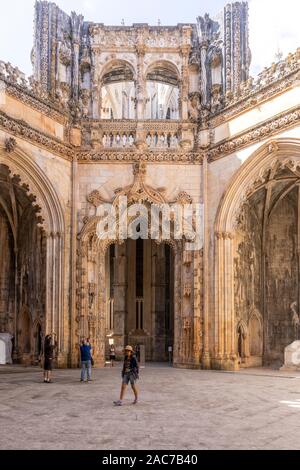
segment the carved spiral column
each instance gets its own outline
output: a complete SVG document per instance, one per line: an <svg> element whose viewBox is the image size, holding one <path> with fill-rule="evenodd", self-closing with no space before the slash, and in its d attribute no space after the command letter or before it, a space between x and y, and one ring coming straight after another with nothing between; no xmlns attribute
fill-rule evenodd
<svg viewBox="0 0 300 470"><path fill-rule="evenodd" d="M215 235L215 323L215 350L214 365L216 369L235 370L238 368L237 358L235 348L234 289L233 254L233 244L234 234L226 232L217 232Z"/></svg>

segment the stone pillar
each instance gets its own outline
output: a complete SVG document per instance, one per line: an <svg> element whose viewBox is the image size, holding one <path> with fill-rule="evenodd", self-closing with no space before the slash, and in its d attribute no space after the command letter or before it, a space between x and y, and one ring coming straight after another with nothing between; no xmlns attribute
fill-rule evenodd
<svg viewBox="0 0 300 470"><path fill-rule="evenodd" d="M127 281L127 268L126 245L124 244L122 245L116 245L115 250L115 270L114 293L114 335L116 351L118 356L120 356L125 345L125 325L126 315Z"/></svg>
<svg viewBox="0 0 300 470"><path fill-rule="evenodd" d="M201 298L202 296L202 258L201 260L202 254L199 250L193 252L193 298L191 303L193 314L193 365L195 368L199 368L201 363L201 359L203 347L202 345L203 337L203 331L201 322L202 314Z"/></svg>
<svg viewBox="0 0 300 470"><path fill-rule="evenodd" d="M100 53L99 47L92 46L92 64L91 73L92 95L92 115L93 119L101 119L102 96L102 83L101 83L97 73L98 69L99 69L98 60ZM102 139L101 142L102 145Z"/></svg>
<svg viewBox="0 0 300 470"><path fill-rule="evenodd" d="M209 237L208 214L209 209L208 206L208 167L207 156L204 155L202 168L203 190L203 196L204 216L203 220L204 226L203 233L204 237L203 242L203 304L204 311L203 324L203 341L202 364L203 369L210 369L211 367L209 340L210 329L209 326L209 297L210 275L211 268L209 261Z"/></svg>
<svg viewBox="0 0 300 470"><path fill-rule="evenodd" d="M70 361L72 365L76 365L78 358L77 359L76 338L76 303L77 271L77 219L78 197L78 163L76 158L74 158L72 164L72 199L71 222L71 235L70 258L70 327L71 331L70 350Z"/></svg>
<svg viewBox="0 0 300 470"><path fill-rule="evenodd" d="M173 363L174 367L179 367L181 360L181 339L182 317L182 294L181 290L182 282L181 275L183 262L182 258L182 254L181 250L177 249L175 253L174 266L174 329L174 334L173 357Z"/></svg>
<svg viewBox="0 0 300 470"><path fill-rule="evenodd" d="M233 254L233 244L234 234L226 232L217 232L215 235L215 354L213 364L216 369L233 370L238 370L238 361L236 352L235 341L234 289Z"/></svg>
<svg viewBox="0 0 300 470"><path fill-rule="evenodd" d="M46 276L46 310L45 335L50 333L55 332L57 336L58 358L58 365L66 366L65 361L63 347L63 264L63 250L64 242L62 234L53 232L48 235L47 240Z"/></svg>
<svg viewBox="0 0 300 470"><path fill-rule="evenodd" d="M143 44L139 44L137 48L137 53L138 63L137 68L136 91L137 104L136 113L136 117L138 121L143 121L145 117L144 113L146 94L146 86L144 74L144 65L145 49Z"/></svg>
<svg viewBox="0 0 300 470"><path fill-rule="evenodd" d="M98 281L95 286L90 285L91 291L95 294L95 299L91 308L90 314L89 327L91 336L95 342L94 355L95 364L102 367L105 366L105 358L106 334L106 309L107 305L106 298L106 250L104 246L101 246L99 251L98 268L95 264L94 279L97 279L97 269L98 271Z"/></svg>
<svg viewBox="0 0 300 470"><path fill-rule="evenodd" d="M188 120L188 106L189 84L189 58L191 49L192 37L192 27L187 25L182 27L182 42L181 46L182 66L181 86L180 93L181 103L180 101L181 109L181 120ZM185 138L183 135L183 141Z"/></svg>
<svg viewBox="0 0 300 470"><path fill-rule="evenodd" d="M207 54L208 42L204 40L201 44L200 54L201 66L201 102L203 106L207 106L208 105L207 86L207 75L206 62Z"/></svg>
<svg viewBox="0 0 300 470"><path fill-rule="evenodd" d="M187 120L188 118L188 105L189 83L189 70L188 66L189 62L189 52L190 48L188 47L183 47L181 53L182 51L182 72L180 92L181 119L183 120ZM183 138L184 140L184 135Z"/></svg>
<svg viewBox="0 0 300 470"><path fill-rule="evenodd" d="M80 48L81 34L83 23L83 19L82 15L77 15L73 11L71 14L71 24L72 44L73 48L72 79L72 95L75 100L78 100L79 96L79 54Z"/></svg>

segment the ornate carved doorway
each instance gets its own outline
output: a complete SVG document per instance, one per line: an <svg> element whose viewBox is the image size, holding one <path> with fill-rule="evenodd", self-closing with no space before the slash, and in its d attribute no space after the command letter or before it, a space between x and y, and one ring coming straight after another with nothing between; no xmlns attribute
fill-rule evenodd
<svg viewBox="0 0 300 470"><path fill-rule="evenodd" d="M168 361L168 348L174 346L174 255L172 247L167 244L157 244L153 241L137 239L137 241L129 240L122 245L111 245L107 251L106 256L106 337L114 339L117 352L121 357L124 344L141 345L145 347L146 361ZM106 353L108 353L109 340L106 344Z"/></svg>
<svg viewBox="0 0 300 470"><path fill-rule="evenodd" d="M85 219L79 238L77 269L78 289L76 322L73 331L73 344L76 345L82 336L88 336L94 341L94 356L97 365L104 365L110 336L113 332L118 355L127 342L134 344L145 344L147 360L158 361L167 360L168 347L173 345L173 364L179 367L199 367L201 362L202 340L202 280L203 258L202 250L189 251L185 239L175 240L171 231L169 240L152 240L151 236L144 240L134 240L130 235L126 240L113 238L101 239L97 230L98 223L102 220L96 209L105 202L119 208L119 199L126 195L128 204L143 203L148 213L152 204L183 204L191 202L191 198L184 192L179 193L175 201L166 201L162 191L154 189L146 184L146 165L142 163L133 166L134 181L132 185L115 191L116 197L111 201L104 201L99 191L94 191L87 199L95 208L95 215ZM74 349L72 353L74 358L73 365L77 364L78 351Z"/></svg>

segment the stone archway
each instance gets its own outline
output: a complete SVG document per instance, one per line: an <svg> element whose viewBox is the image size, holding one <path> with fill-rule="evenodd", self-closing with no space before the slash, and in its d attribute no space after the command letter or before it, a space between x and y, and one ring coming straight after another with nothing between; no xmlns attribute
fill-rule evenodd
<svg viewBox="0 0 300 470"><path fill-rule="evenodd" d="M299 208L299 190L300 142L296 139L280 139L266 144L244 163L233 179L220 204L215 224L215 343L214 368L238 369L237 331L235 326L240 319L247 323L249 351L248 365L259 365L282 360L284 347L293 340L291 332L290 305L299 298L297 284L299 265L297 247L297 212ZM281 250L287 250L288 264L279 258ZM276 236L276 221L281 220L280 226L283 233ZM276 304L271 302L272 295L276 295L276 290L281 293ZM280 239L284 243L280 248Z"/></svg>
<svg viewBox="0 0 300 470"><path fill-rule="evenodd" d="M17 319L20 315L19 306L20 302L30 310L35 310L35 319L41 322L44 334L55 331L58 338L58 365L67 366L67 345L63 334L64 314L64 298L63 291L64 269L64 245L65 229L64 212L59 198L50 181L37 164L20 149L15 140L9 153L5 147L0 149L0 165L7 172L6 185L7 198L5 191L1 194L5 196L0 204L8 221L8 229L12 234L12 249L15 253L12 260L12 286L16 285L15 292L11 292L11 305L14 311L10 311L9 320L3 328L9 328L9 332L14 336L14 360L23 360L18 355L18 323ZM31 292L30 285L26 286L26 278L32 284L32 276L35 276L35 269L29 264L26 255L25 245L29 243L29 230L25 229L25 221L32 215L34 219L34 226L37 233L37 243L41 244L41 249L31 250L34 262L39 268L44 270L37 281L40 296L44 295L41 305L32 307L31 298L39 298L38 293ZM34 355L33 330L30 335L32 345L30 354L33 361ZM19 249L23 231L25 235L23 251ZM40 252L45 254L43 262L37 258ZM24 210L20 208L20 199L22 195Z"/></svg>
<svg viewBox="0 0 300 470"><path fill-rule="evenodd" d="M94 191L87 199L96 208L96 215L85 220L85 224L78 238L78 268L77 275L79 282L78 310L76 327L73 332L75 345L80 336L92 336L95 346L95 358L98 365L103 365L105 360L105 313L107 309L106 304L105 275L105 260L107 247L112 244L124 247L124 240L119 239L101 240L97 235L97 225L99 221L97 214L97 207L104 201L99 191ZM200 367L202 345L201 324L202 306L201 301L202 251L187 251L184 240L177 240L171 239L166 241L171 245L174 253L174 339L173 362L176 367ZM146 184L146 164L136 164L133 169L134 181L132 185L116 191L116 198L112 202L116 207L118 198L126 195L129 204L141 201L150 205L154 203L162 204L165 200L162 192ZM115 308L118 313L124 311L125 293L125 285L121 281L118 285L118 306L115 300ZM120 257L118 261L121 265L125 265L125 255L120 249ZM177 199L185 201L190 199L186 193L180 193ZM78 360L78 352L73 350L74 366Z"/></svg>

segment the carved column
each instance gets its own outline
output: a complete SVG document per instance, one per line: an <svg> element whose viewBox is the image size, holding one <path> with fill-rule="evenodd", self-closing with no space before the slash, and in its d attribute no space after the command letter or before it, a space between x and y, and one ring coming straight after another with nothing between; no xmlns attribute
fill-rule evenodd
<svg viewBox="0 0 300 470"><path fill-rule="evenodd" d="M232 88L232 62L231 58L232 52L231 53L232 36L231 13L232 5L228 4L225 8L225 86L226 92L230 92Z"/></svg>
<svg viewBox="0 0 300 470"><path fill-rule="evenodd" d="M187 120L188 118L188 105L189 83L189 70L188 66L189 62L189 55L190 47L188 46L184 46L186 47L182 47L181 54L182 52L182 72L180 92L180 99L181 115L181 119L183 120Z"/></svg>
<svg viewBox="0 0 300 470"><path fill-rule="evenodd" d="M123 245L116 245L115 258L115 270L114 293L114 336L116 349L118 355L122 355L122 349L124 348L125 334L126 307L127 287L127 268L126 245L122 244Z"/></svg>
<svg viewBox="0 0 300 470"><path fill-rule="evenodd" d="M188 106L189 84L189 58L191 49L192 37L192 27L187 25L182 27L182 42L181 47L182 65L181 88L180 92L181 98L180 102L181 110L181 120L188 120Z"/></svg>
<svg viewBox="0 0 300 470"><path fill-rule="evenodd" d="M46 273L46 311L45 334L55 332L57 336L58 348L58 366L65 365L63 339L63 246L64 246L62 234L52 232L47 237Z"/></svg>
<svg viewBox="0 0 300 470"><path fill-rule="evenodd" d="M233 244L234 234L226 232L217 232L215 235L215 348L214 367L218 369L233 370L238 370L238 365L235 344L234 292L233 252Z"/></svg>
<svg viewBox="0 0 300 470"><path fill-rule="evenodd" d="M210 369L211 365L210 360L209 337L210 332L209 329L209 297L210 277L209 250L209 237L208 214L209 209L208 206L208 168L207 155L204 155L203 162L202 170L203 174L203 195L204 217L203 223L204 225L203 236L204 234L203 247L203 274L204 318L203 326L204 332L203 344L202 365L203 369Z"/></svg>
<svg viewBox="0 0 300 470"><path fill-rule="evenodd" d="M195 368L199 368L200 364L203 346L202 345L203 336L202 323L202 278L203 274L202 265L202 252L198 251L193 251L193 300L192 304L193 314L193 364Z"/></svg>
<svg viewBox="0 0 300 470"><path fill-rule="evenodd" d="M191 251L183 251L181 266L181 284L180 293L182 300L180 306L180 313L175 324L178 336L176 364L177 367L188 367L192 368L195 367L194 345L195 325L195 321L193 309L194 307L194 253ZM199 364L199 357L196 362Z"/></svg>
<svg viewBox="0 0 300 470"><path fill-rule="evenodd" d="M102 95L101 97L102 90L100 80L98 76L98 70L99 68L98 59L100 56L101 50L100 52L99 47L92 46L91 52L92 54L91 82L92 86L92 115L93 119L101 119Z"/></svg>
<svg viewBox="0 0 300 470"><path fill-rule="evenodd" d="M136 88L137 108L136 112L137 114L136 118L141 121L144 120L144 113L146 94L146 84L144 74L144 66L145 48L144 44L139 44L137 47L137 56L138 60L137 71Z"/></svg>
<svg viewBox="0 0 300 470"><path fill-rule="evenodd" d="M94 303L89 321L89 325L90 335L93 339L94 343L94 356L95 364L99 366L105 366L105 357L106 335L106 311L107 307L106 290L106 277L108 273L106 271L106 251L104 245L100 249L98 256L98 265L96 264L95 280L97 281L95 286L91 286L90 295L92 293L95 297ZM98 272L98 280L97 277L97 270Z"/></svg>
<svg viewBox="0 0 300 470"><path fill-rule="evenodd" d="M72 39L73 51L72 84L73 97L78 101L79 96L79 55L80 47L81 33L83 21L83 17L81 15L77 16L73 11L71 14Z"/></svg>
<svg viewBox="0 0 300 470"><path fill-rule="evenodd" d="M76 271L77 253L77 219L78 197L78 164L77 159L75 156L72 163L72 199L71 222L71 235L70 258L70 316L71 338L70 344L71 348L70 361L73 365L75 359L72 355L76 354L76 363L77 361L77 356L75 339L76 339L75 331L76 317L76 293L77 281L76 279L77 275Z"/></svg>
<svg viewBox="0 0 300 470"><path fill-rule="evenodd" d="M201 43L200 50L201 70L201 101L204 107L208 105L207 86L207 74L206 61L207 55L208 41L204 41Z"/></svg>
<svg viewBox="0 0 300 470"><path fill-rule="evenodd" d="M175 253L174 266L175 273L174 276L174 335L173 358L173 364L176 368L180 366L181 358L181 341L182 319L182 295L181 288L182 282L181 278L182 264L182 254L181 250L177 249Z"/></svg>

